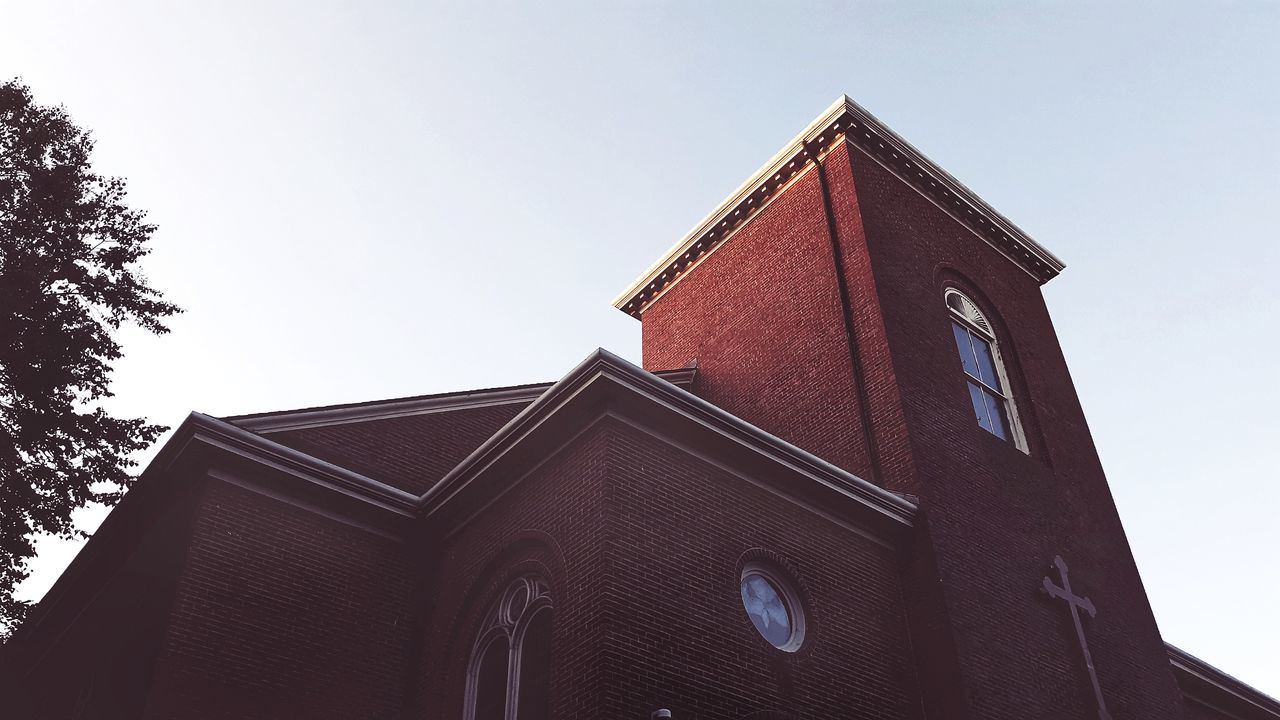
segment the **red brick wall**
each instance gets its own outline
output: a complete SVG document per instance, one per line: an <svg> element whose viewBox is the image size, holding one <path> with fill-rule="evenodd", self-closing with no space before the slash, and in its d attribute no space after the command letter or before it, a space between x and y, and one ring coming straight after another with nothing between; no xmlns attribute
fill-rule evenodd
<svg viewBox="0 0 1280 720"><path fill-rule="evenodd" d="M869 478L871 470L854 383L839 294L817 175L810 171L643 313L643 363L649 371L684 366L694 358L700 363L695 393L724 409L853 473Z"/></svg>
<svg viewBox="0 0 1280 720"><path fill-rule="evenodd" d="M612 580L606 600L606 666L615 679L607 685L605 717L644 718L654 709L668 707L679 720L735 719L744 717L829 718L920 718L921 712L902 602L897 552L632 428L615 424L610 445L611 478L605 500L613 535ZM779 651L759 636L743 608L739 588L740 569L747 559L765 559L782 567L796 578L806 606L806 642L796 654Z"/></svg>
<svg viewBox="0 0 1280 720"><path fill-rule="evenodd" d="M462 707L466 663L484 611L507 580L533 568L550 577L556 607L553 625L552 718L646 718L652 710L667 706L682 720L738 718L753 712L782 711L794 718L919 718L894 551L809 513L612 419L603 421L438 545L439 564L427 574L425 628L418 674L424 680L413 717L458 718ZM754 550L777 554L800 578L811 604L807 646L794 656L770 648L755 632L742 607L736 577L744 554ZM461 509L445 526L467 515Z"/></svg>
<svg viewBox="0 0 1280 720"><path fill-rule="evenodd" d="M423 631L414 666L418 691L407 716L456 720L462 716L467 665L482 616L508 581L526 572L538 572L549 581L554 605L553 614L551 711L554 718L599 718L604 679L600 673L602 635L600 612L609 565L601 505L605 477L607 439L602 432L588 432L484 509L483 502L493 497L486 492L456 501L448 511L430 520L435 537L426 537L418 556L431 563L422 574L419 613ZM504 485L517 478L503 478Z"/></svg>
<svg viewBox="0 0 1280 720"><path fill-rule="evenodd" d="M50 594L36 613L46 613L37 632L50 640L15 637L2 650L20 653L21 676L14 687L5 689L2 704L5 718L140 718L151 686L155 660L161 647L181 565L187 550L198 492L187 490L186 478L174 478L174 492L165 498L163 514L136 513L127 531L131 537L114 536L116 544L107 550L97 546L81 551L94 554L94 565L72 576L71 582L78 583L69 599ZM148 502L144 499L131 497L130 502ZM102 578L101 585L95 584L94 575Z"/></svg>
<svg viewBox="0 0 1280 720"><path fill-rule="evenodd" d="M824 158L874 438L862 443L858 412L816 172L809 173L644 312L643 324L646 367L700 360L699 394L735 414L858 474L869 477L869 448L880 462L879 484L920 495L925 522L906 576L914 635L934 716L990 718L1088 717L1092 693L1081 670L1066 609L1036 593L1049 561L1060 553L1071 567L1072 583L1096 602L1100 614L1086 628L1113 718L1176 717L1180 697L1037 282L858 149L841 146ZM941 294L946 283L959 284L994 317L1031 450L1030 456L981 430L974 422Z"/></svg>
<svg viewBox="0 0 1280 720"><path fill-rule="evenodd" d="M146 718L399 718L409 628L407 609L409 571L401 544L233 485L210 482L199 513L159 661Z"/></svg>
<svg viewBox="0 0 1280 720"><path fill-rule="evenodd" d="M1051 557L1060 553L1069 563L1074 588L1090 596L1100 613L1086 630L1111 713L1114 718L1177 717L1181 699L1039 287L1034 280L864 154L851 154L853 173L890 351L912 448L914 486L921 496L973 714L980 718L1072 717L1088 715L1091 695L1075 652L1076 640L1064 607L1036 593ZM997 322L999 339L1032 448L1029 456L982 430L974 423L942 299L943 286L960 282Z"/></svg>

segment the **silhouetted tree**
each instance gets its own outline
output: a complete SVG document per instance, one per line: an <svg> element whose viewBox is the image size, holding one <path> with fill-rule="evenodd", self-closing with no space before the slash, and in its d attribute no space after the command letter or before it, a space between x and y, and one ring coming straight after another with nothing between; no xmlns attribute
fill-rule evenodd
<svg viewBox="0 0 1280 720"><path fill-rule="evenodd" d="M146 254L155 226L144 222L144 213L125 206L125 181L95 174L89 164L93 143L88 133L74 125L63 108L37 105L27 87L15 80L0 85L0 633L7 634L26 613L27 604L13 599L14 587L29 574L25 563L33 554L32 533L52 533L66 538L77 535L70 513L89 502L116 503L132 482L130 454L147 447L165 429L144 420L112 417L98 405L107 396L111 363L122 356L114 335L123 323L135 323L157 334L168 332L161 319L180 311L149 286L135 264Z"/></svg>

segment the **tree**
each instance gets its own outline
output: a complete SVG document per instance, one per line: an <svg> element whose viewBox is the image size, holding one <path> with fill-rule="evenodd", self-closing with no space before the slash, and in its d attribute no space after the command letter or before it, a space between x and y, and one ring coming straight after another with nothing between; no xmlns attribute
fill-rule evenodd
<svg viewBox="0 0 1280 720"><path fill-rule="evenodd" d="M74 125L64 108L36 105L28 87L13 79L0 86L0 627L12 630L26 613L28 604L14 599L12 590L28 575L27 562L33 554L32 533L49 533L68 538L83 535L72 525L71 512L88 503L115 504L132 483L133 454L149 446L165 428L144 420L112 417L99 403L109 396L110 364L123 355L113 335L124 323L134 323L158 335L167 332L162 319L181 311L149 286L136 265L148 252L155 226L145 222L145 214L125 206L125 180L95 174L89 164L93 143L88 133Z"/></svg>

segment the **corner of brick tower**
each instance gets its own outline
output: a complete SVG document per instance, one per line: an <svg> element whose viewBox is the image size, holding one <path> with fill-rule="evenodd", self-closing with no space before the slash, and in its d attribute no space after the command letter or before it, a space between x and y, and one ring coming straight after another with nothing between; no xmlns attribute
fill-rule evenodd
<svg viewBox="0 0 1280 720"><path fill-rule="evenodd" d="M920 510L914 542L902 553L908 608L930 717L1001 718L1097 717L1096 694L1078 666L1075 636L1066 610L1037 592L1055 555L1069 562L1072 585L1091 597L1098 614L1085 627L1103 696L1112 718L1180 718L1182 700L1040 289L1063 268L1059 260L846 97L818 118L619 299L618 307L642 320L644 366L651 370L698 364L696 394L751 423L873 483L918 497ZM1000 438L979 426L943 293L957 288L981 308L996 340L1021 429L1020 444Z"/></svg>

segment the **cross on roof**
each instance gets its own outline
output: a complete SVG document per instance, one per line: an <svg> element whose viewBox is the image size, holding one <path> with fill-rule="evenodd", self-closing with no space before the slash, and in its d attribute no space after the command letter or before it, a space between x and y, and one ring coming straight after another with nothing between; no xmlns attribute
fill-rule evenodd
<svg viewBox="0 0 1280 720"><path fill-rule="evenodd" d="M1087 612L1091 618L1096 617L1096 608L1088 597L1080 596L1073 593L1069 580L1067 564L1060 556L1055 556L1053 563L1057 570L1061 581L1060 586L1047 576L1042 579L1043 590L1052 598L1064 600L1067 604L1070 612L1080 648L1094 691L1099 720L1112 720L1106 708L1100 685L1084 633L1079 610Z"/></svg>

